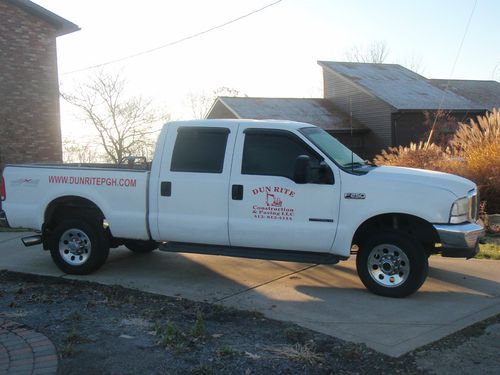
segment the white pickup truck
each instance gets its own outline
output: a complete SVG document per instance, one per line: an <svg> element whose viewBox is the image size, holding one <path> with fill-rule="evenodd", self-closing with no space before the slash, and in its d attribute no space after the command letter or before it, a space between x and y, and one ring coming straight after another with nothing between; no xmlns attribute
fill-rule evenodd
<svg viewBox="0 0 500 375"><path fill-rule="evenodd" d="M364 161L323 130L310 124L285 121L222 120L202 120L166 123L159 137L153 162L141 168L92 165L7 165L2 176L0 222L4 226L33 228L40 234L22 239L26 246L42 243L60 269L69 274L86 274L97 270L105 261L111 248L123 245L136 252L149 252L159 247L163 251L188 252L254 258L329 264L348 259L352 252L357 252L356 263L359 276L366 287L376 294L393 297L407 296L420 288L427 276L429 254L440 253L444 256L471 258L478 252L478 241L485 231L476 223L478 212L477 187L470 181L454 175L414 169L391 167L377 167Z"/></svg>

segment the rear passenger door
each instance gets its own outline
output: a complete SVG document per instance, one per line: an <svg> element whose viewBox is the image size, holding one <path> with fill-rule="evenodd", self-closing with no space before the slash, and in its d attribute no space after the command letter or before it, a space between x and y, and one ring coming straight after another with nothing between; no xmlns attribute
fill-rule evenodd
<svg viewBox="0 0 500 375"><path fill-rule="evenodd" d="M185 126L176 123L169 125L160 174L158 192L158 230L162 240L210 244L228 245L228 208L229 182L231 161L236 133L236 129L230 129L227 125L193 126Z"/></svg>

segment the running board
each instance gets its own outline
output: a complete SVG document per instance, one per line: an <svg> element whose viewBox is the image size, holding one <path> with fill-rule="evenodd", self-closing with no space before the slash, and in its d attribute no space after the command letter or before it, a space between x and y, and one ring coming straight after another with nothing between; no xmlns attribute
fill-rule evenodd
<svg viewBox="0 0 500 375"><path fill-rule="evenodd" d="M205 245L189 243L173 242L167 242L159 246L159 250L167 252L188 253L215 255L236 257L258 259L295 262L302 263L325 264L335 264L347 258L328 253L309 252L285 250L279 250L256 248L209 245Z"/></svg>

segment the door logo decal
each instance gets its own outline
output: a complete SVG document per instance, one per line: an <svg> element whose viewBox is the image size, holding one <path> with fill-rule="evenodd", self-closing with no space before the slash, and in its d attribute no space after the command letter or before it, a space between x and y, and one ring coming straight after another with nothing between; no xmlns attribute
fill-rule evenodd
<svg viewBox="0 0 500 375"><path fill-rule="evenodd" d="M252 212L253 218L260 219L279 220L292 221L294 216L293 199L296 195L295 191L289 189L284 187L276 186L265 186L251 189L253 198Z"/></svg>
<svg viewBox="0 0 500 375"><path fill-rule="evenodd" d="M283 201L278 197L274 194L268 193L266 193L266 204L267 206L278 207L282 207Z"/></svg>

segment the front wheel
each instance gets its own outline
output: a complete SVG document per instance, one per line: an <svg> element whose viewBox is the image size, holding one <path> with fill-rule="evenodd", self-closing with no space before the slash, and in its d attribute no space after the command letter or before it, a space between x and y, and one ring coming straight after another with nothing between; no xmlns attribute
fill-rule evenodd
<svg viewBox="0 0 500 375"><path fill-rule="evenodd" d="M417 291L426 279L428 272L428 263L427 254L420 243L404 232L394 230L375 234L365 239L360 245L356 260L357 271L360 278L367 289L376 294L389 297L405 297Z"/></svg>
<svg viewBox="0 0 500 375"><path fill-rule="evenodd" d="M109 254L109 243L104 230L97 220L86 219L82 218L62 220L54 229L51 235L49 245L51 256L56 265L64 272L68 274L82 275L91 273L101 267L106 260Z"/></svg>

